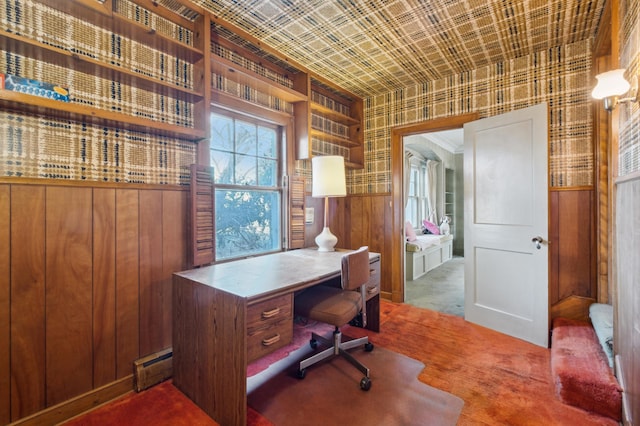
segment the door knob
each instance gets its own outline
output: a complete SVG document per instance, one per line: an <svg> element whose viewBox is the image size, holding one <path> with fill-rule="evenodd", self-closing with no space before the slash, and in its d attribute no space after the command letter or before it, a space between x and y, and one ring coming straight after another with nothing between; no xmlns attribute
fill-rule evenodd
<svg viewBox="0 0 640 426"><path fill-rule="evenodd" d="M535 237L531 239L532 242L535 243L537 249L541 249L541 245L543 242L544 241L542 237L538 236Z"/></svg>

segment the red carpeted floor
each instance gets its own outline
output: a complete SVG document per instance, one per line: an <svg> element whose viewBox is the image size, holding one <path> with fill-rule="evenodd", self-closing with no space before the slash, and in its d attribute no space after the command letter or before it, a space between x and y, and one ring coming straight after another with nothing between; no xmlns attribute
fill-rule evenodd
<svg viewBox="0 0 640 426"><path fill-rule="evenodd" d="M461 318L402 304L385 303L381 304L381 334L374 333L351 327L344 329L345 334L355 337L367 333L373 343L423 362L426 366L419 378L424 383L462 398L465 402L458 425L504 425L587 426L618 425L615 421L563 403L557 398L550 366L550 350L505 335L470 323Z"/></svg>
<svg viewBox="0 0 640 426"><path fill-rule="evenodd" d="M64 423L64 426L107 426L136 425L141 426L145 425L162 426L220 426L176 388L172 384L169 380L140 393L131 393L97 409ZM255 426L272 426L272 423L249 407L247 415L247 424Z"/></svg>
<svg viewBox="0 0 640 426"><path fill-rule="evenodd" d="M421 381L431 386L462 398L465 402L458 425L542 425L549 426L578 425L585 426L618 425L615 421L563 403L556 397L550 364L550 350L474 325L460 318L403 304L396 304L383 301L381 305L381 332L377 333L348 326L343 330L347 336L359 337L367 333L374 344L421 361L426 367L418 377ZM155 425L216 425L170 384L162 384L164 392L153 393L148 391L128 396L69 422L64 426ZM250 410L249 425L270 425L268 420Z"/></svg>

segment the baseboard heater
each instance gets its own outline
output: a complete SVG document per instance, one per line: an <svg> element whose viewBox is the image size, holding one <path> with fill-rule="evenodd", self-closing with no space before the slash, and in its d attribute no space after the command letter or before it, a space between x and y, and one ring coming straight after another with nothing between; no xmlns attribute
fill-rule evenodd
<svg viewBox="0 0 640 426"><path fill-rule="evenodd" d="M172 376L172 348L168 348L134 361L134 389L139 392L164 381Z"/></svg>

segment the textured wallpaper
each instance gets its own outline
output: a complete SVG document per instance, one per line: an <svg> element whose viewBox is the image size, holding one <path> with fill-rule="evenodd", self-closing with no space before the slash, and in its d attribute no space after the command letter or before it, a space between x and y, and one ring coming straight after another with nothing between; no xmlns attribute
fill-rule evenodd
<svg viewBox="0 0 640 426"><path fill-rule="evenodd" d="M45 116L38 116L16 112L0 111L0 176L157 184L189 184L189 165L196 162L196 143L178 139L101 125L94 125L88 120L84 123ZM99 61L180 87L193 89L193 64L111 32L32 0L10 0L0 10L0 26L5 31L25 37L86 59ZM94 74L91 70L67 68L64 64L42 61L39 55L27 56L8 50L12 44L0 46L0 73L56 84L69 89L69 103L146 119L153 123L167 123L189 129L194 128L194 109L192 103L149 89L142 89L119 81L118 75ZM176 33L176 26L156 16L151 24L158 32L192 44L192 34L185 30ZM117 0L118 10L134 19L152 19L153 15L136 14L137 9L125 0Z"/></svg>
<svg viewBox="0 0 640 426"><path fill-rule="evenodd" d="M350 188L352 193L382 193L391 191L391 131L393 127L444 117L476 112L482 117L487 117L537 104L546 100L549 106L549 150L550 186L555 187L568 187L589 185L593 184L593 172L592 125L590 92L594 82L591 76L591 41L584 41L538 53L514 60L485 67L426 84L413 86L365 99L365 169L350 172Z"/></svg>

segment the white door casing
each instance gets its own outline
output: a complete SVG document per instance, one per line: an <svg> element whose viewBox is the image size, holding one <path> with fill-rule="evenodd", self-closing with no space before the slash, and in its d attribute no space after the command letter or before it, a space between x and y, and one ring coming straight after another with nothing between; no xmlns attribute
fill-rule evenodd
<svg viewBox="0 0 640 426"><path fill-rule="evenodd" d="M548 193L548 128L547 105L545 103L464 124L464 224L465 246L465 319L472 322L544 347L548 346ZM543 241L540 245L534 239L539 237Z"/></svg>

